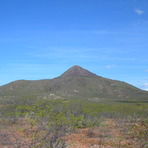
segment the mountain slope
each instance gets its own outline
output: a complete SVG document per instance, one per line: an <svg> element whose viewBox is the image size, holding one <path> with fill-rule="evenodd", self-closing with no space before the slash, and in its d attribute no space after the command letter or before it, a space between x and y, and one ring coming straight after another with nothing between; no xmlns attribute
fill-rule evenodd
<svg viewBox="0 0 148 148"><path fill-rule="evenodd" d="M79 66L74 66L68 70L58 77L53 79L41 80L32 81L22 80L16 81L0 87L0 97L3 98L15 98L24 96L27 97L33 96L36 98L66 98L70 99L70 98L74 99L78 98L89 99L99 99L97 100L108 99L112 100L118 99L131 100L136 99L143 100L148 99L148 92L144 91L141 90L135 87L124 82L109 79L98 76Z"/></svg>
<svg viewBox="0 0 148 148"><path fill-rule="evenodd" d="M77 65L75 66L74 66L69 69L61 75L61 77L74 76L84 76L85 78L85 76L89 77L93 77L98 76L93 73Z"/></svg>

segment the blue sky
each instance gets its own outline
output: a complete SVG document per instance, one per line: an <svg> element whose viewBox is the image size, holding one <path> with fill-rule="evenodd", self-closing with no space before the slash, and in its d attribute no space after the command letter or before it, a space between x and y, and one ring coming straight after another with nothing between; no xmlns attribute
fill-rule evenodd
<svg viewBox="0 0 148 148"><path fill-rule="evenodd" d="M58 76L66 70L74 65L79 65L101 76L126 82L142 89L148 90L148 0L12 0L1 0L0 5L0 86L19 79L37 80L40 79L50 79Z"/></svg>

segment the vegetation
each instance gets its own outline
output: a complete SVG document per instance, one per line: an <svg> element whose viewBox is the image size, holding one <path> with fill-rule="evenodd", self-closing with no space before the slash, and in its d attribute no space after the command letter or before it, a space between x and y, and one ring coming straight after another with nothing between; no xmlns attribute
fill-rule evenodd
<svg viewBox="0 0 148 148"><path fill-rule="evenodd" d="M108 133L107 127L114 122L114 128L124 128L120 133L121 134L116 140L116 146L124 147L127 143L122 142L127 138L130 139L131 147L136 143L141 147L147 144L148 136L147 132L148 126L148 120L147 116L148 110L148 104L135 102L131 103L112 102L108 103L104 102L100 103L100 102L77 100L49 100L44 99L33 102L24 104L18 104L8 105L1 106L1 130L5 127L15 126L15 129L7 131L7 130L0 133L1 140L0 142L0 146L3 145L9 146L20 147L26 146L27 147L46 147L55 148L70 147L66 139L67 136L72 134L79 130L83 129L87 129L86 137L99 139L97 145L106 145L107 139L114 148L115 144L108 135L113 136ZM16 132L20 132L20 137L17 136ZM110 124L105 123L110 120ZM99 132L95 133L98 128Z"/></svg>
<svg viewBox="0 0 148 148"><path fill-rule="evenodd" d="M123 82L108 79L100 77L78 66L74 66L59 77L49 80L28 81L22 80L13 82L4 86L0 87L0 147L25 148L61 148L90 147L133 148L143 148L148 146L148 93Z"/></svg>

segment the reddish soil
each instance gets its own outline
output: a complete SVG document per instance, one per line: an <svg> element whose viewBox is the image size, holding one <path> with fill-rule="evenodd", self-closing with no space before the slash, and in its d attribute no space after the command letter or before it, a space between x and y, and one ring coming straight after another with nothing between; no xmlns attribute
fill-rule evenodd
<svg viewBox="0 0 148 148"><path fill-rule="evenodd" d="M139 141L131 136L131 134L127 129L128 127L126 123L121 125L120 123L115 120L111 119L106 119L99 127L93 128L78 129L77 131L62 138L66 141L67 147L68 148L120 148L140 148ZM22 148L30 148L29 143L33 143L33 135L38 136L38 137L47 134L43 132L35 133L36 129L35 127L31 127L31 126L27 119L22 119L15 124L4 125L0 126L0 148L15 148L19 147ZM137 127L140 128L142 127L136 123Z"/></svg>

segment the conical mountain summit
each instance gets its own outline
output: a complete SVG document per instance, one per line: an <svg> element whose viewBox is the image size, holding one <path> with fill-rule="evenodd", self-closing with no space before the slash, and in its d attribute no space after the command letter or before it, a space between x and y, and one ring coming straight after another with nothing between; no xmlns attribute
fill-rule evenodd
<svg viewBox="0 0 148 148"><path fill-rule="evenodd" d="M61 77L74 76L78 76L91 77L96 77L97 75L81 67L77 65L76 65L72 67L62 74Z"/></svg>

